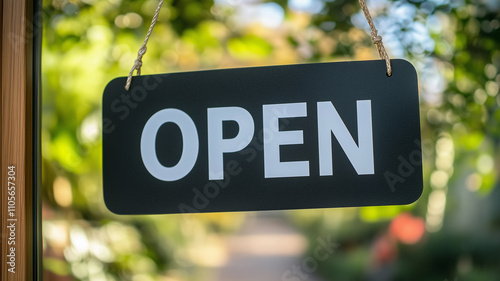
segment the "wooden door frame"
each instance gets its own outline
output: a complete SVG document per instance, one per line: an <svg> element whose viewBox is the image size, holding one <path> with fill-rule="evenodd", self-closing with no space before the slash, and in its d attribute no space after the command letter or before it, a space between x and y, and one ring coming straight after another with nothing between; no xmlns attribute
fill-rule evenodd
<svg viewBox="0 0 500 281"><path fill-rule="evenodd" d="M0 0L0 12L2 16L0 22L0 92L1 96L0 103L0 130L1 134L0 153L1 157L0 172L0 194L1 208L0 212L1 240L0 246L1 260L0 280L10 281L19 280L40 280L41 268L41 229L40 190L41 186L40 161L40 86L41 42L41 23L42 13L40 0ZM15 273L9 271L8 256L11 252L15 252ZM15 167L15 179L9 178L9 167ZM15 195L8 190L8 186L15 187ZM9 202L15 202L15 208L9 209ZM12 182L16 185L9 185L8 181ZM9 239L13 234L15 239Z"/></svg>

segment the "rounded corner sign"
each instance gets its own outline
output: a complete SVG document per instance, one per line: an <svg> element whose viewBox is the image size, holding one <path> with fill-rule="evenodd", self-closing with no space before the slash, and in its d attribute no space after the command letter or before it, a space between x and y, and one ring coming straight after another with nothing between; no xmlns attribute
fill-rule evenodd
<svg viewBox="0 0 500 281"><path fill-rule="evenodd" d="M423 191L418 89L416 71L408 61L392 59L393 75L386 77L384 60L259 67L138 76L134 77L129 92L124 89L126 77L113 79L106 87L103 98L103 189L106 206L113 212L119 214L160 214L343 207L409 204L417 200Z"/></svg>

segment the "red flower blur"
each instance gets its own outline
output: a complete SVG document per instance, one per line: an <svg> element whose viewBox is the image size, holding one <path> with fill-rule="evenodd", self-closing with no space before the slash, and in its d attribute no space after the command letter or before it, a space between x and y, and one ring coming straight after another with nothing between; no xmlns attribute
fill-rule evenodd
<svg viewBox="0 0 500 281"><path fill-rule="evenodd" d="M403 213L394 218L390 225L389 230L390 234L398 240L403 243L408 244L414 244L418 242L422 237L424 233L425 229L425 224L423 218L415 217L408 213Z"/></svg>

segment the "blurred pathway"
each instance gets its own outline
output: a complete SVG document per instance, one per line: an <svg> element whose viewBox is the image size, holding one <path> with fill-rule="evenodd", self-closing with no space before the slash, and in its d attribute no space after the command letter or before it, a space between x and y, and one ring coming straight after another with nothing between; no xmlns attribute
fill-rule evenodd
<svg viewBox="0 0 500 281"><path fill-rule="evenodd" d="M293 268L299 266L304 260L304 253L307 249L307 238L291 226L282 212L258 212L248 216L241 230L235 235L228 237L227 241L229 253L228 262L223 266L216 270L213 281L294 281L302 280L313 281L325 281L312 273L303 273L302 278L296 275L291 275ZM286 274L287 270L291 273Z"/></svg>

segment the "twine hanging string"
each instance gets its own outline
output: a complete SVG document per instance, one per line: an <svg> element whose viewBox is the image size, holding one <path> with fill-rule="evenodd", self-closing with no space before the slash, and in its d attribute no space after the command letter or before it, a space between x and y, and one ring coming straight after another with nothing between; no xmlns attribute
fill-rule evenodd
<svg viewBox="0 0 500 281"><path fill-rule="evenodd" d="M150 36L155 25L157 21L160 10L164 0L161 0L159 3L154 15L150 26L146 35L145 39L140 48L138 52L137 57L132 68L129 73L128 76L126 83L125 88L127 91L129 90L134 70L137 70L137 75L141 75L142 59L147 50L147 44Z"/></svg>
<svg viewBox="0 0 500 281"><path fill-rule="evenodd" d="M378 31L375 26L366 4L365 0L358 0L361 7L363 11L365 17L370 27L371 31L371 37L372 43L376 45L379 54L381 58L381 59L385 60L387 69L387 75L390 76L392 75L392 70L390 60L388 56L382 41L382 36L378 35Z"/></svg>
<svg viewBox="0 0 500 281"><path fill-rule="evenodd" d="M371 31L371 37L372 43L376 45L379 54L381 58L385 60L387 69L387 75L390 76L392 75L392 70L389 57L388 56L382 41L382 37L378 35L378 31L375 26L372 19L366 4L365 0L358 0L367 21L370 27ZM142 59L147 50L147 43L154 27L157 21L158 16L162 5L165 0L160 0L147 33L145 39L138 52L138 54L133 66L129 73L126 83L125 88L128 92L131 82L134 70L137 70L137 75L141 75Z"/></svg>

